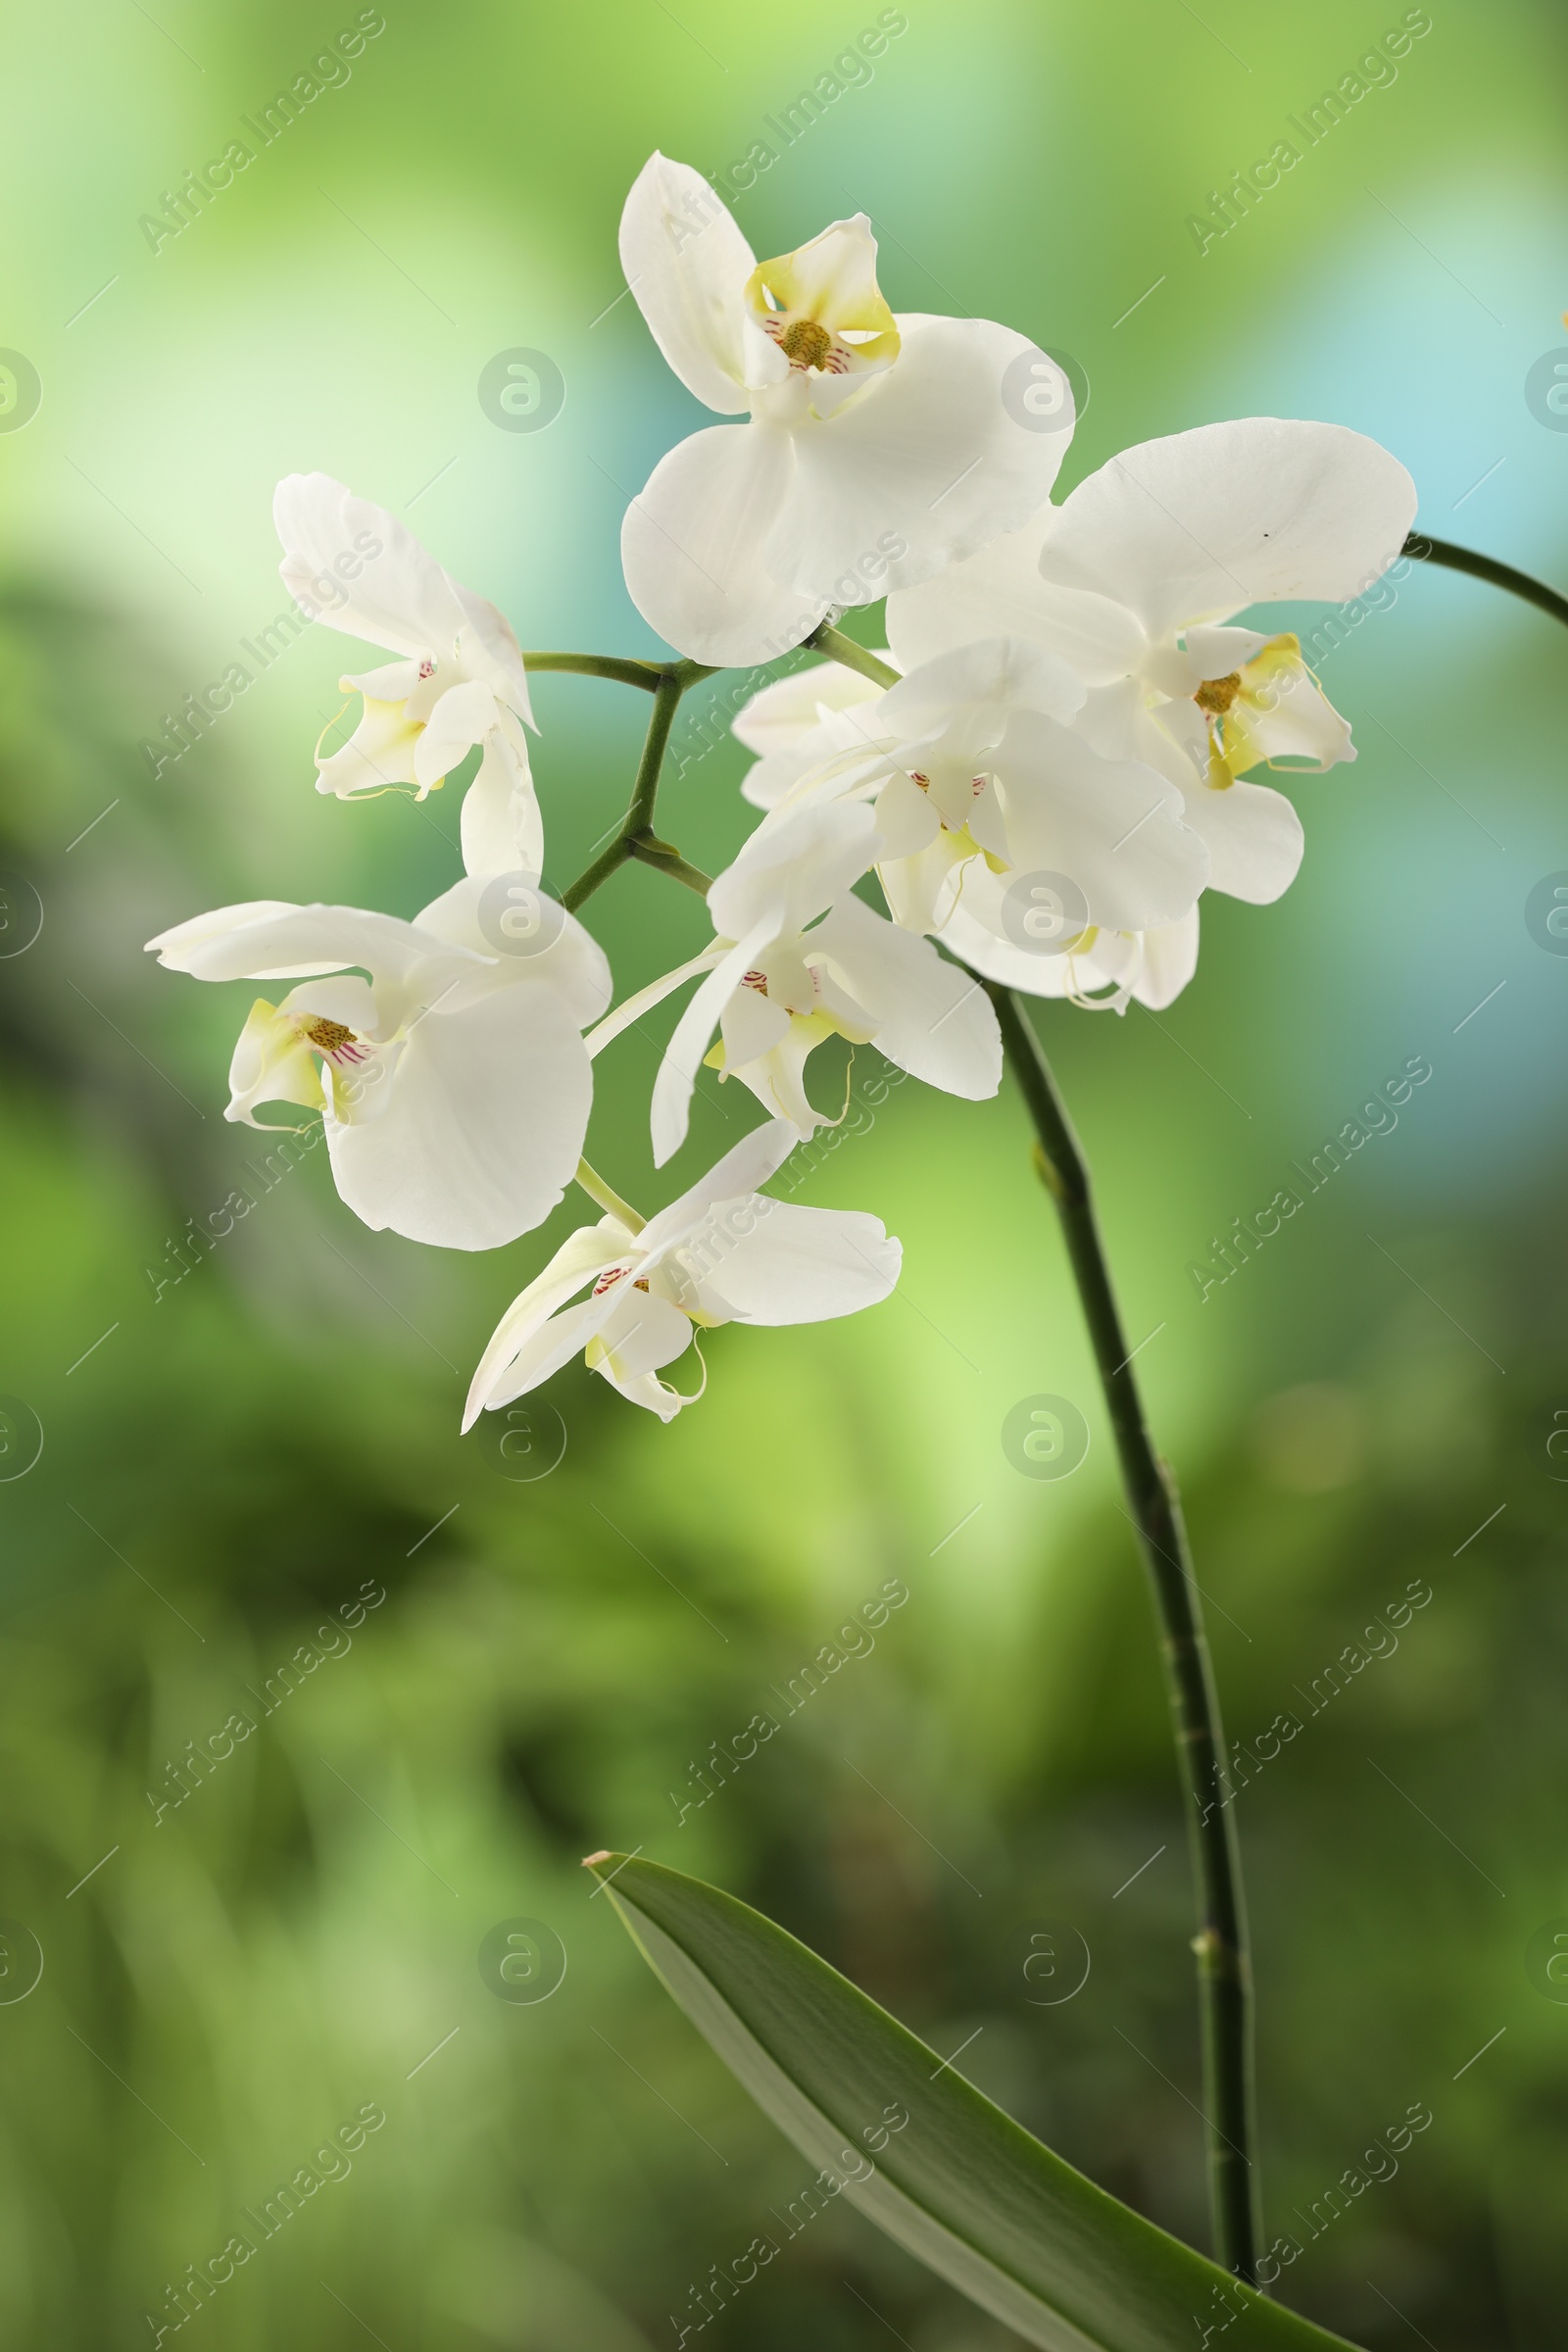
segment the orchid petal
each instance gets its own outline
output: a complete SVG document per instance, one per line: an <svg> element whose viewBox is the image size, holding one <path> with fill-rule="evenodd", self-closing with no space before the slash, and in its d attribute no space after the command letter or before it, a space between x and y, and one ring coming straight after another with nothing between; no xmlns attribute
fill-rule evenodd
<svg viewBox="0 0 1568 2352"><path fill-rule="evenodd" d="M720 667L773 661L801 642L821 620L833 599L831 587L808 597L797 593L769 574L759 554L785 507L796 466L794 439L784 432L751 424L714 427L695 434L665 455L622 519L621 554L627 588L644 618L683 655Z"/></svg>
<svg viewBox="0 0 1568 2352"><path fill-rule="evenodd" d="M751 248L724 204L697 172L655 151L632 185L621 218L618 249L626 280L666 362L695 396L719 414L743 414L749 409L743 363L744 290L755 264Z"/></svg>
<svg viewBox="0 0 1568 2352"><path fill-rule="evenodd" d="M751 1204L757 1215L751 1229L734 1240L710 1281L737 1320L772 1327L834 1319L881 1302L897 1287L903 1250L874 1215L776 1202L761 1197Z"/></svg>
<svg viewBox="0 0 1568 2352"><path fill-rule="evenodd" d="M327 1123L327 1142L339 1193L368 1226L437 1246L477 1250L501 1246L541 1223L561 1199L580 1157L592 1099L590 1064L577 1028L562 1000L546 987L499 988L453 1013L435 1011L412 1025L382 1114L369 1125Z"/></svg>
<svg viewBox="0 0 1568 2352"><path fill-rule="evenodd" d="M1056 514L1045 541L1041 569L1049 581L1094 590L1131 605L1154 638L1189 623L1225 618L1254 603L1287 598L1341 602L1360 594L1396 559L1415 517L1417 492L1404 466L1374 441L1338 425L1263 417L1212 424L1129 448L1078 486Z"/></svg>

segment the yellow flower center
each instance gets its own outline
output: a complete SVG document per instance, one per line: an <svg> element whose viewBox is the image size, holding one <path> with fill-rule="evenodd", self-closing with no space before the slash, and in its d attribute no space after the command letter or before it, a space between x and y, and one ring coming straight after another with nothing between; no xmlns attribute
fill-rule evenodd
<svg viewBox="0 0 1568 2352"><path fill-rule="evenodd" d="M832 347L832 337L827 329L813 318L802 318L791 320L779 337L779 346L792 365L807 368L821 368Z"/></svg>
<svg viewBox="0 0 1568 2352"><path fill-rule="evenodd" d="M356 1042L355 1033L346 1026L321 1015L308 1021L304 1027L304 1034L311 1044L329 1055Z"/></svg>
<svg viewBox="0 0 1568 2352"><path fill-rule="evenodd" d="M1243 686L1242 672L1238 670L1223 677L1202 681L1193 698L1200 708L1211 715L1222 716L1228 714Z"/></svg>

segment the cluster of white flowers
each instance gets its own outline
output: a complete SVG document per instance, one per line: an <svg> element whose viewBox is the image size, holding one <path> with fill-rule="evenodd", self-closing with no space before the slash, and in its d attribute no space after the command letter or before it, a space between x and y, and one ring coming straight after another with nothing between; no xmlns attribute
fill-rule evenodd
<svg viewBox="0 0 1568 2352"><path fill-rule="evenodd" d="M341 682L364 702L353 738L317 761L318 789L344 797L436 789L475 746L482 756L461 808L465 877L410 921L352 907L256 901L193 918L149 943L166 965L210 980L290 980L280 1003L255 1003L232 1058L230 1119L276 1102L319 1109L339 1194L368 1225L445 1247L490 1250L541 1224L578 1174L609 1214L573 1235L502 1319L473 1379L466 1422L531 1390L579 1351L626 1396L669 1420L689 1398L660 1376L707 1325L824 1320L880 1301L896 1285L902 1252L873 1216L790 1206L757 1190L820 1123L804 1079L811 1049L831 1035L876 1048L912 1076L971 1101L997 1093L1003 1053L986 981L1095 1006L1166 1005L1194 973L1203 889L1265 904L1290 885L1303 851L1295 808L1247 772L1287 760L1320 770L1354 757L1348 728L1306 672L1296 637L1228 625L1234 613L1282 598L1343 602L1396 558L1415 516L1415 487L1394 457L1346 427L1261 418L1215 424L1131 448L1052 505L1074 418L1066 376L1026 338L992 321L892 314L879 291L869 220L839 220L794 254L758 265L729 213L696 172L656 154L630 190L620 235L627 281L664 357L694 395L735 422L701 431L667 454L624 517L621 558L638 610L684 658L705 664L756 664L785 655L847 606L887 596L887 685L830 660L766 687L742 710L733 731L758 757L742 790L765 813L736 860L707 891L711 944L614 1010L608 958L572 913L534 895L545 848L525 731L534 727L524 660L502 613L454 580L395 518L320 473L285 479L275 501L285 584L314 611L329 578L335 626L396 657ZM654 1086L651 1130L660 1166L682 1146L699 1067L741 1079L770 1118L646 1225L581 1162L596 1053L662 997L696 978ZM874 872L887 912L859 893Z"/></svg>

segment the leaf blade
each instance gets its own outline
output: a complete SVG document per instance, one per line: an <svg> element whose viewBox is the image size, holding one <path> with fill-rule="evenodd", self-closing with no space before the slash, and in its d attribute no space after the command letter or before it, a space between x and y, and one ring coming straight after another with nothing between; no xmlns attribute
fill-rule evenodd
<svg viewBox="0 0 1568 2352"><path fill-rule="evenodd" d="M1346 2352L1344 2340L1250 2289L1094 2184L1016 2124L906 2029L796 1938L733 1896L660 1865L606 1853L589 1862L651 1966L736 2078L818 2172L819 2195L843 2194L906 2249L1043 2352L1188 2352L1211 2333L1236 2329L1226 2352ZM901 2108L907 2124L888 2121Z"/></svg>

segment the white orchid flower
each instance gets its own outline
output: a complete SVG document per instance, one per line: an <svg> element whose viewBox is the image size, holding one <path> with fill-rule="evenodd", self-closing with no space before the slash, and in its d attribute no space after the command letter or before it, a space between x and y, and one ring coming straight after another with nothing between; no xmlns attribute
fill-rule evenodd
<svg viewBox="0 0 1568 2352"><path fill-rule="evenodd" d="M723 203L695 171L655 153L630 190L620 227L620 252L628 283L664 357L691 393L720 415L751 419L697 433L663 458L623 520L622 557L628 588L643 616L681 653L719 666L767 661L800 642L832 609L878 600L891 587L909 588L1031 516L1047 497L1070 438L1073 407L1065 376L1022 336L992 321L891 313L876 284L876 244L865 215L835 222L799 251L760 265Z"/></svg>
<svg viewBox="0 0 1568 2352"><path fill-rule="evenodd" d="M901 662L918 662L1002 629L1045 647L1073 664L1092 688L1075 723L1106 758L1144 760L1180 790L1186 821L1210 848L1209 887L1259 905L1278 898L1294 878L1304 847L1298 816L1282 794L1237 779L1261 761L1305 760L1319 770L1355 756L1348 727L1305 669L1297 638L1222 625L1253 605L1288 599L1343 602L1364 591L1396 556L1415 515L1416 492L1405 467L1369 438L1332 424L1254 418L1206 426L1125 450L1055 508L929 583L889 599L889 632Z"/></svg>
<svg viewBox="0 0 1568 2352"><path fill-rule="evenodd" d="M530 954L487 945L480 879L457 883L411 922L355 907L262 901L225 907L177 925L147 944L165 965L206 980L299 979L278 1004L257 1001L233 1053L227 1118L255 1125L260 1102L288 1102L321 1110L337 1191L367 1225L438 1246L479 1250L507 1243L540 1223L561 1199L581 1155L591 1101L591 1063L580 1031L604 1009L612 989L603 952L574 919L558 908Z"/></svg>
<svg viewBox="0 0 1568 2352"><path fill-rule="evenodd" d="M880 879L896 923L931 933L986 977L1038 989L1048 944L1087 951L1103 931L1138 931L1186 922L1208 873L1208 850L1182 818L1181 794L1147 761L1103 756L1075 725L1088 692L1081 678L1057 656L1016 638L971 644L919 665L879 696L823 710L797 745L781 743L758 764L768 772L760 788L747 779L747 795L773 803L758 839L801 810L832 800L873 801ZM800 775L805 745L815 759Z"/></svg>
<svg viewBox="0 0 1568 2352"><path fill-rule="evenodd" d="M662 1165L685 1139L696 1077L704 1063L746 1084L769 1113L785 1117L803 1138L827 1121L805 1094L804 1067L813 1048L835 1034L855 1044L872 1043L899 1067L954 1095L976 1101L996 1095L1002 1079L1002 1048L995 1013L982 989L910 932L899 929L853 895L853 884L870 868L880 847L871 810L862 805L836 802L804 808L783 823L760 829L707 895L717 937L708 950L629 999L593 1032L587 1044L594 1054L687 979L706 974L667 1046L653 1092L652 1130L656 1165Z"/></svg>
<svg viewBox="0 0 1568 2352"><path fill-rule="evenodd" d="M279 572L297 603L337 629L392 651L399 659L381 667L341 678L341 688L364 697L362 717L350 741L317 762L318 790L351 799L411 786L419 800L437 788L473 746L482 746L481 765L464 800L461 817L463 856L470 876L543 870L543 837L523 728L533 723L525 669L513 631L497 608L456 582L402 523L326 474L288 476L277 485L273 514L284 554Z"/></svg>
<svg viewBox="0 0 1568 2352"><path fill-rule="evenodd" d="M697 1331L735 1321L775 1327L838 1318L883 1301L898 1284L902 1248L870 1214L784 1204L758 1193L799 1141L794 1125L779 1119L752 1133L672 1204L640 1228L612 1214L569 1237L536 1281L514 1301L490 1340L470 1386L463 1426L536 1388L578 1353L624 1396L668 1421L696 1396L685 1396L657 1376L692 1345ZM590 1282L589 1298L567 1304Z"/></svg>

